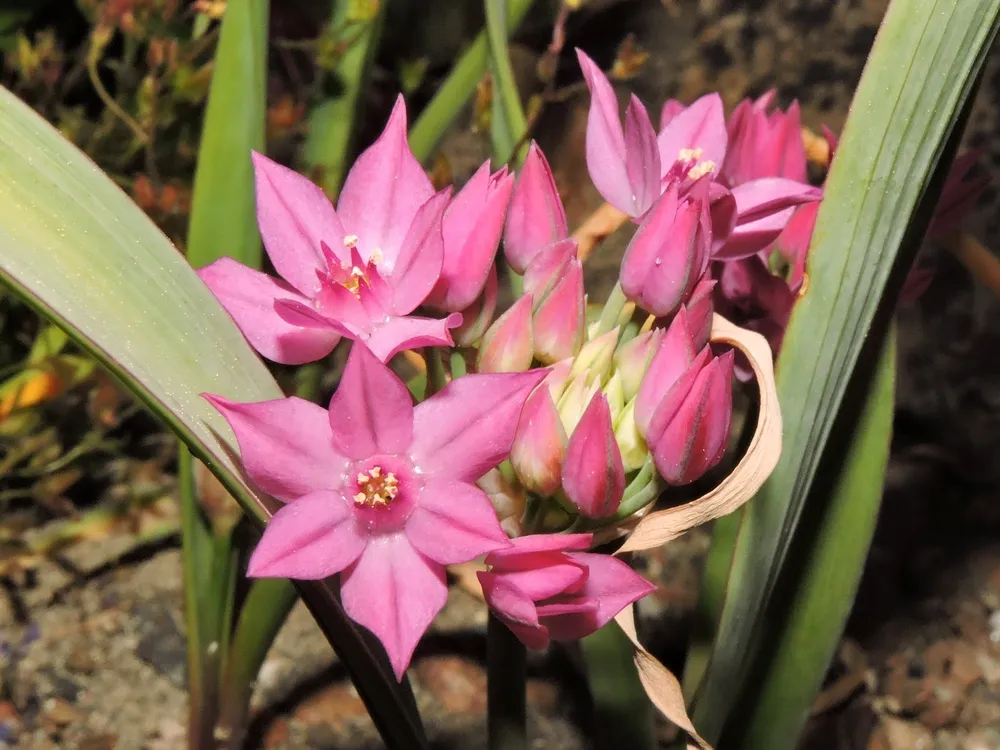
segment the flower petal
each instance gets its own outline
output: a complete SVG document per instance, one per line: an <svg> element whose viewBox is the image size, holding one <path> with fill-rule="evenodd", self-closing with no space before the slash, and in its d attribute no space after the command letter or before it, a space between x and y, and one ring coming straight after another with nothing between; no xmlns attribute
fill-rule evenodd
<svg viewBox="0 0 1000 750"><path fill-rule="evenodd" d="M504 249L505 257L516 272L523 274L531 261L541 249L553 243L567 238L569 233L564 209L549 165L536 143L532 141L511 196L504 232Z"/></svg>
<svg viewBox="0 0 1000 750"><path fill-rule="evenodd" d="M508 565L513 565L519 556L532 555L537 553L587 550L591 544L593 536L591 533L576 533L572 534L537 534L519 537L511 540L513 547L493 552L486 559L486 564L498 568L507 569Z"/></svg>
<svg viewBox="0 0 1000 750"><path fill-rule="evenodd" d="M633 94L626 112L625 121L625 165L631 192L631 209L628 213L634 216L642 216L660 195L660 180L661 168L656 135L647 111L637 97Z"/></svg>
<svg viewBox="0 0 1000 750"><path fill-rule="evenodd" d="M435 194L430 180L410 150L407 139L405 102L400 94L385 128L379 138L359 156L347 176L339 201L338 210L345 227L358 237L358 247L366 261L374 249L380 249L389 266L394 265L405 236L419 208Z"/></svg>
<svg viewBox="0 0 1000 750"><path fill-rule="evenodd" d="M625 485L623 461L614 433L614 428L607 399L601 391L595 394L569 439L562 469L562 485L567 496L585 517L592 518L606 518L616 512L622 499Z"/></svg>
<svg viewBox="0 0 1000 750"><path fill-rule="evenodd" d="M529 393L545 378L546 370L535 369L524 373L468 375L455 379L441 391L417 406L414 413L414 435L411 456L424 473L474 482L509 455L521 411Z"/></svg>
<svg viewBox="0 0 1000 750"><path fill-rule="evenodd" d="M431 478L423 487L418 500L406 523L405 532L412 545L430 559L445 565L467 562L491 551L509 546L510 542L501 527L494 508L487 495L476 486L451 480Z"/></svg>
<svg viewBox="0 0 1000 750"><path fill-rule="evenodd" d="M253 348L269 360L285 364L303 364L321 359L331 352L341 338L341 333L332 330L322 331L312 327L306 328L290 323L277 314L274 308L276 300L289 299L305 305L310 301L286 283L243 265L231 258L223 257L196 272L231 316Z"/></svg>
<svg viewBox="0 0 1000 750"><path fill-rule="evenodd" d="M385 363L401 350L420 348L424 346L454 346L453 340L449 331L461 325L462 315L458 313L453 313L442 319L433 319L413 316L391 317L375 328L366 342L374 354Z"/></svg>
<svg viewBox="0 0 1000 750"><path fill-rule="evenodd" d="M661 166L661 176L665 176L678 159L680 152L685 149L701 149L701 161L714 162L716 174L724 162L728 140L722 100L718 93L711 93L703 96L682 111L676 113L661 130L658 136L658 144Z"/></svg>
<svg viewBox="0 0 1000 750"><path fill-rule="evenodd" d="M302 497L279 509L267 524L262 537L250 558L247 575L253 577L286 578L298 580L320 580L343 570L361 555L367 543L367 534L359 534L355 526L355 516L349 503L338 492L320 491Z"/></svg>
<svg viewBox="0 0 1000 750"><path fill-rule="evenodd" d="M543 650L548 646L549 640L547 629L539 623L535 606L531 599L503 576L487 572L477 573L487 603L494 612L526 646L535 650Z"/></svg>
<svg viewBox="0 0 1000 750"><path fill-rule="evenodd" d="M403 534L371 538L361 557L342 575L342 599L345 610L350 617L377 636L385 648L398 681L402 681L418 642L447 600L447 586L443 566L428 560L413 548Z"/></svg>
<svg viewBox="0 0 1000 750"><path fill-rule="evenodd" d="M304 294L311 296L320 288L315 271L327 269L319 243L324 241L333 248L341 247L346 232L334 208L322 190L307 178L271 160L259 153L252 152L255 175L257 221L266 250L277 272L294 287Z"/></svg>
<svg viewBox="0 0 1000 750"><path fill-rule="evenodd" d="M405 451L411 444L413 433L413 409L412 398L404 383L361 342L354 342L343 375L329 405L329 416L333 444L337 450L347 457L358 460L380 454L393 454Z"/></svg>
<svg viewBox="0 0 1000 750"><path fill-rule="evenodd" d="M603 626L624 608L655 590L655 586L634 572L627 564L612 556L590 553L572 552L566 554L570 559L588 568L589 573L587 581L579 595L597 602L598 610L593 613L558 615L546 617L545 624L550 630L551 637L558 640L575 640L586 636Z"/></svg>
<svg viewBox="0 0 1000 750"><path fill-rule="evenodd" d="M442 229L442 219L450 197L450 189L438 193L421 206L408 229L397 257L391 264L386 258L384 274L393 291L391 312L397 315L408 314L424 301L437 283L440 276L443 262L444 244Z"/></svg>
<svg viewBox="0 0 1000 750"><path fill-rule="evenodd" d="M502 572L503 577L523 592L533 601L538 602L568 591L576 591L586 584L587 568L573 562L565 555L554 555L555 560L550 564L528 569Z"/></svg>
<svg viewBox="0 0 1000 750"><path fill-rule="evenodd" d="M202 394L226 419L236 435L244 468L252 481L265 492L287 502L319 490L333 490L340 486L348 460L335 450L332 443L327 412L320 406L296 397L253 403L236 403L217 395Z"/></svg>

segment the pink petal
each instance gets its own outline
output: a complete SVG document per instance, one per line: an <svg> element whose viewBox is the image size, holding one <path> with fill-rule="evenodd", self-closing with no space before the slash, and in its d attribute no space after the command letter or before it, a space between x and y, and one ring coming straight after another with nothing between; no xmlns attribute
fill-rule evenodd
<svg viewBox="0 0 1000 750"><path fill-rule="evenodd" d="M454 342L449 330L458 327L462 321L462 314L454 313L443 319L434 319L410 316L400 317L391 317L376 328L366 341L369 348L385 363L400 351L427 346L453 346Z"/></svg>
<svg viewBox="0 0 1000 750"><path fill-rule="evenodd" d="M405 236L419 208L434 195L433 185L408 146L405 102L400 94L384 130L378 139L358 157L347 176L339 201L338 210L344 225L350 232L358 236L358 246L366 260L374 250L380 248L388 265L394 265Z"/></svg>
<svg viewBox="0 0 1000 750"><path fill-rule="evenodd" d="M594 614L598 611L598 604L591 600L578 597L573 597L577 601L552 603L537 606L537 610L540 620L555 616L571 614L573 615Z"/></svg>
<svg viewBox="0 0 1000 750"><path fill-rule="evenodd" d="M325 283L315 301L316 310L323 318L336 321L357 332L369 332L372 326L372 316L358 296L340 283Z"/></svg>
<svg viewBox="0 0 1000 750"><path fill-rule="evenodd" d="M442 564L449 565L467 562L491 551L510 546L510 542L501 527L494 508L487 495L475 485L446 479L431 479L425 483L416 505L406 523L405 532L411 544L428 558Z"/></svg>
<svg viewBox="0 0 1000 750"><path fill-rule="evenodd" d="M348 328L339 322L327 317L319 312L311 305L290 299L278 299L273 302L273 310L279 318L289 324L305 329L326 332L332 332L339 336L354 338L358 335L357 331Z"/></svg>
<svg viewBox="0 0 1000 750"><path fill-rule="evenodd" d="M529 293L516 300L512 306L491 325L484 335L477 354L476 367L477 372L484 373L522 372L530 369L534 354L532 323L532 298Z"/></svg>
<svg viewBox="0 0 1000 750"><path fill-rule="evenodd" d="M444 260L440 278L426 303L447 311L460 311L471 305L482 292L492 268L503 230L514 181L513 175L507 173L506 167L491 177L489 170L490 164L486 161L449 205L444 217Z"/></svg>
<svg viewBox="0 0 1000 750"><path fill-rule="evenodd" d="M251 480L263 491L287 502L320 490L332 490L339 487L347 467L347 459L333 448L327 412L316 404L294 397L254 403L237 403L216 395L202 394L227 420L235 433L240 449L243 466Z"/></svg>
<svg viewBox="0 0 1000 750"><path fill-rule="evenodd" d="M487 604L504 622L522 643L535 650L544 650L549 643L548 630L539 624L536 609L530 598L502 576L488 572L477 573Z"/></svg>
<svg viewBox="0 0 1000 750"><path fill-rule="evenodd" d="M587 550L591 544L593 535L589 533L577 533L573 534L537 534L520 537L511 540L513 547L491 553L486 559L486 564L498 568L504 568L508 565L512 564L520 557L537 553Z"/></svg>
<svg viewBox="0 0 1000 750"><path fill-rule="evenodd" d="M533 392L522 411L510 456L511 464L518 478L527 489L542 496L550 496L558 490L561 484L561 468L568 439L549 389L541 386Z"/></svg>
<svg viewBox="0 0 1000 750"><path fill-rule="evenodd" d="M557 563L532 569L502 572L504 579L515 586L533 601L538 602L568 591L577 591L585 584L587 576L587 567L571 562L565 554L559 556Z"/></svg>
<svg viewBox="0 0 1000 750"><path fill-rule="evenodd" d="M566 239L569 233L565 214L550 167L536 143L532 142L512 192L504 233L504 249L505 255L512 268L518 273L523 273L538 251L554 242Z"/></svg>
<svg viewBox="0 0 1000 750"><path fill-rule="evenodd" d="M589 577L580 595L598 603L597 612L590 614L554 616L545 618L545 623L550 629L551 637L560 640L575 640L590 634L609 622L621 610L655 590L654 586L636 573L625 563L610 555L576 552L567 554L574 561L589 568Z"/></svg>
<svg viewBox="0 0 1000 750"><path fill-rule="evenodd" d="M415 463L425 475L448 477L472 483L506 458L509 454L521 411L529 394L545 377L545 370L533 370L525 373L507 374L472 374L455 379L441 391L417 406L414 415L414 438L411 454Z"/></svg>
<svg viewBox="0 0 1000 750"><path fill-rule="evenodd" d="M537 252L524 272L524 290L540 302L547 295L566 272L570 263L577 257L577 240L571 239L561 240L548 245Z"/></svg>
<svg viewBox="0 0 1000 750"><path fill-rule="evenodd" d="M496 311L498 292L498 275L495 263L489 271L482 295L471 305L461 312L463 323L452 333L456 346L471 346L480 340L492 322Z"/></svg>
<svg viewBox="0 0 1000 750"><path fill-rule="evenodd" d="M633 216L640 216L646 212L660 194L660 178L661 168L656 133L652 126L647 110L633 94L625 116L625 165L631 192L630 210L626 212Z"/></svg>
<svg viewBox="0 0 1000 750"><path fill-rule="evenodd" d="M255 175L257 220L265 247L276 270L283 278L304 294L311 296L320 288L315 272L327 268L319 245L323 240L333 247L340 247L346 234L334 208L322 190L307 178L271 160L259 153L252 152Z"/></svg>
<svg viewBox="0 0 1000 750"><path fill-rule="evenodd" d="M792 207L820 200L823 194L822 189L807 184L784 178L773 177L754 180L731 189L737 204L738 218L737 226L762 219Z"/></svg>
<svg viewBox="0 0 1000 750"><path fill-rule="evenodd" d="M355 516L349 503L338 492L318 491L300 498L279 509L267 524L262 537L250 558L247 575L253 577L287 578L298 580L320 580L343 570L360 556L367 543L367 534L359 534L355 526Z"/></svg>
<svg viewBox="0 0 1000 750"><path fill-rule="evenodd" d="M429 560L414 549L403 534L372 538L361 556L342 576L342 599L345 610L350 617L376 635L385 647L397 679L402 681L417 644L447 600L447 588L444 567Z"/></svg>
<svg viewBox="0 0 1000 750"><path fill-rule="evenodd" d="M729 261L743 259L759 253L775 242L791 220L795 212L795 208L790 208L753 221L739 224L714 253L713 259Z"/></svg>
<svg viewBox="0 0 1000 750"><path fill-rule="evenodd" d="M623 461L614 433L614 428L607 399L601 391L594 396L569 439L562 471L563 488L567 496L577 507L583 515L589 518L605 518L615 513L622 499L625 485Z"/></svg>
<svg viewBox="0 0 1000 750"><path fill-rule="evenodd" d="M275 301L281 299L293 300L301 304L308 304L309 300L298 293L289 284L247 267L228 257L224 257L197 271L199 275L229 314L252 346L267 359L284 364L303 364L321 359L331 352L341 338L341 334L333 330L319 330L312 327L306 328L287 322L274 311Z"/></svg>
<svg viewBox="0 0 1000 750"><path fill-rule="evenodd" d="M358 460L381 454L394 454L404 452L411 444L413 433L413 407L411 395L403 382L362 343L354 342L340 383L330 402L329 417L334 447L345 456Z"/></svg>
<svg viewBox="0 0 1000 750"><path fill-rule="evenodd" d="M662 108L659 127L661 131L679 114L687 108L681 102L675 99L669 99L664 104Z"/></svg>
<svg viewBox="0 0 1000 750"><path fill-rule="evenodd" d="M726 152L728 140L722 100L718 94L712 93L701 97L685 109L674 116L658 135L658 147L660 156L662 177L673 166L682 149L702 149L701 161L713 161L717 170L722 166Z"/></svg>
<svg viewBox="0 0 1000 750"><path fill-rule="evenodd" d="M645 434L645 428L652 413L665 394L690 366L697 352L688 322L687 311L682 307L671 322L658 348L653 356L648 369L639 387L635 409L637 422L641 433Z"/></svg>
<svg viewBox="0 0 1000 750"><path fill-rule="evenodd" d="M385 275L392 289L392 299L391 312L397 315L406 315L423 302L437 283L441 273L444 249L442 229L442 219L450 197L450 189L439 192L419 208L407 232L395 261L391 265L387 258Z"/></svg>

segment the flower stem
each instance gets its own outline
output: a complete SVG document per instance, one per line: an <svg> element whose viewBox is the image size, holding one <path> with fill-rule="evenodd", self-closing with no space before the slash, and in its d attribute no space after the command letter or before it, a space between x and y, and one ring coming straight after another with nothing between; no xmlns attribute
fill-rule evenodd
<svg viewBox="0 0 1000 750"><path fill-rule="evenodd" d="M613 288L599 318L597 336L611 331L618 324L618 320L628 301L623 291L620 280L618 281Z"/></svg>
<svg viewBox="0 0 1000 750"><path fill-rule="evenodd" d="M501 620L490 612L487 628L488 712L488 750L527 750L526 707L526 652L524 646Z"/></svg>

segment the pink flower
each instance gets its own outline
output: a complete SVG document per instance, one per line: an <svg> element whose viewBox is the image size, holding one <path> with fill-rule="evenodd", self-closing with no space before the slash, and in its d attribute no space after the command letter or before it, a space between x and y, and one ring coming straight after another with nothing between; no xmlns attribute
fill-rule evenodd
<svg viewBox="0 0 1000 750"><path fill-rule="evenodd" d="M477 371L483 373L518 372L529 370L534 356L534 349L532 327L532 299L530 294L521 297L502 315L496 320L486 332L480 345L477 357Z"/></svg>
<svg viewBox="0 0 1000 750"><path fill-rule="evenodd" d="M236 434L245 471L260 489L287 503L272 517L250 560L248 576L320 579L341 572L343 604L350 617L373 632L384 643L398 679L402 678L418 641L446 601L445 565L464 562L509 545L488 497L474 483L508 456L521 410L532 389L546 376L542 370L512 375L471 375L459 378L415 408L405 385L362 344L356 343L328 410L295 397L258 403L233 403L219 396L204 395L225 417Z"/></svg>
<svg viewBox="0 0 1000 750"><path fill-rule="evenodd" d="M509 174L506 166L491 176L488 161L473 176L451 202L444 215L443 224L444 255L441 276L426 302L430 307L458 313L471 305L482 292L493 264L504 226L507 209L513 186L513 175Z"/></svg>
<svg viewBox="0 0 1000 750"><path fill-rule="evenodd" d="M745 182L731 189L721 174L729 142L721 98L716 94L705 95L687 108L672 100L664 106L656 149L651 148L648 127L649 120L642 105L633 96L624 133L618 119L617 101L610 84L598 67L579 50L578 57L592 95L588 121L587 143L588 167L592 180L605 200L634 218L643 216L661 192L676 182L681 198L704 176L712 181L709 197L712 207L714 254L723 260L750 256L771 244L787 223L795 206L819 200L822 192L798 180L774 176ZM769 162L784 165L785 154L768 155ZM658 169L660 176L659 186L654 190L652 176ZM780 131L783 135L794 123L782 121Z"/></svg>
<svg viewBox="0 0 1000 750"><path fill-rule="evenodd" d="M972 150L956 158L950 169L940 195L928 233L931 237L940 237L957 228L973 208L990 182L987 176L969 176L983 154L982 150Z"/></svg>
<svg viewBox="0 0 1000 750"><path fill-rule="evenodd" d="M566 450L567 437L549 388L543 385L535 390L529 398L521 414L510 457L511 463L515 473L525 488L544 497L552 496L561 486L562 465Z"/></svg>
<svg viewBox="0 0 1000 750"><path fill-rule="evenodd" d="M569 641L585 637L606 624L625 607L652 592L656 588L632 570L627 564L611 556L584 552L590 546L592 534L550 534L520 537L512 541L512 547L489 554L485 559L491 570L477 573L487 602L495 613L527 647L538 650L546 648L550 640Z"/></svg>
<svg viewBox="0 0 1000 750"><path fill-rule="evenodd" d="M525 272L524 281L525 292L534 298L533 329L535 355L542 363L551 364L575 355L582 346L586 332L586 301L582 263L577 257L575 240L560 240L545 247L535 254Z"/></svg>
<svg viewBox="0 0 1000 750"><path fill-rule="evenodd" d="M802 183L807 180L807 165L805 149L802 138L800 109L797 101L792 103L786 112L779 109L767 113L775 95L775 91L771 90L755 102L747 99L740 103L731 115L728 125L729 144L721 173L732 187L762 177L783 177Z"/></svg>
<svg viewBox="0 0 1000 750"><path fill-rule="evenodd" d="M449 329L461 324L458 314L441 320L409 316L435 288L441 275L444 250L442 220L448 201L448 192L437 193L407 145L405 104L400 96L382 136L360 156L348 174L336 211L316 184L259 154L254 154L258 222L266 250L281 280L256 271L224 257L198 272L258 352L269 359L286 364L299 364L320 359L330 352L342 336L364 341L384 362L401 349L430 345L452 345Z"/></svg>

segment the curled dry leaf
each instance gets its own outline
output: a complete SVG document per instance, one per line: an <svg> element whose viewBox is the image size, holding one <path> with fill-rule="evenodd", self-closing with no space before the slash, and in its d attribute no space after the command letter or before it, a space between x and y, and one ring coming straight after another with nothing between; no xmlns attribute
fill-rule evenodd
<svg viewBox="0 0 1000 750"><path fill-rule="evenodd" d="M656 548L682 535L690 529L735 511L752 497L775 468L781 451L782 424L774 378L771 349L761 335L736 326L716 313L714 317L711 338L713 342L729 344L741 350L746 356L753 368L760 391L760 417L748 450L732 473L718 486L698 499L676 507L650 513L638 522L620 549L619 553Z"/></svg>
<svg viewBox="0 0 1000 750"><path fill-rule="evenodd" d="M604 203L586 219L573 234L578 244L578 256L581 262L586 261L590 254L597 245L624 225L630 219L626 214L607 203Z"/></svg>
<svg viewBox="0 0 1000 750"><path fill-rule="evenodd" d="M619 551L624 552L654 548L674 539L694 527L736 510L753 496L776 466L781 450L782 425L774 378L771 350L763 336L736 326L719 315L714 315L711 341L736 346L747 356L755 373L760 390L760 414L755 432L745 455L732 473L719 486L695 501L673 508L648 514L640 520ZM696 744L687 747L712 750L697 733L686 710L682 689L676 677L643 648L637 637L632 608L627 606L615 619L632 643L634 650L633 657L641 683L654 706L670 721L685 731Z"/></svg>

